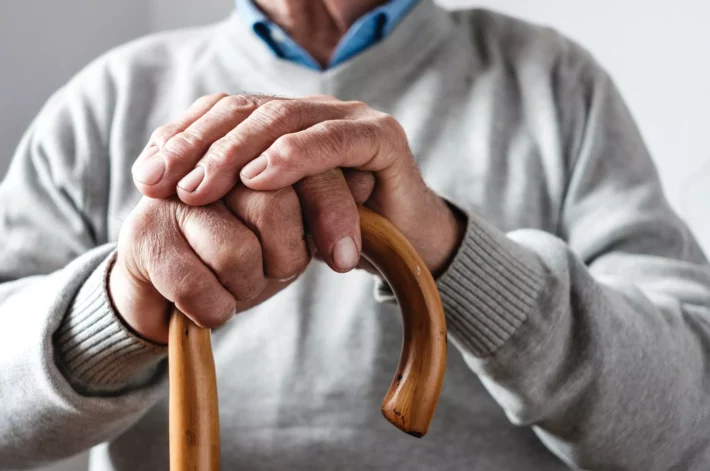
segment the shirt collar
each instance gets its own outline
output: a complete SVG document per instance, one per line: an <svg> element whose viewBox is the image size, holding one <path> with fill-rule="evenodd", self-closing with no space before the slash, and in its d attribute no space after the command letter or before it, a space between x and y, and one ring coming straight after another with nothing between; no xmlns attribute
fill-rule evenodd
<svg viewBox="0 0 710 471"><path fill-rule="evenodd" d="M346 61L389 35L418 0L390 0L365 14L354 23L336 46L328 67L333 67ZM278 57L296 62L313 69L321 70L321 67L313 57L288 36L284 30L274 23L254 4L253 0L235 0L240 18L263 40Z"/></svg>

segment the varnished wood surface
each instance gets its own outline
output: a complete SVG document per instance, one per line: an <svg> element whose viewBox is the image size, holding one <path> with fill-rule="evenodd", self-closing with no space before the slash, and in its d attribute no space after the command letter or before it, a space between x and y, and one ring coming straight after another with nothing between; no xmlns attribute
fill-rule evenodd
<svg viewBox="0 0 710 471"><path fill-rule="evenodd" d="M378 270L387 281L395 295L401 308L404 335L402 352L396 373L382 404L382 412L386 419L401 430L413 436L420 437L426 434L433 417L443 382L447 353L445 316L435 281L423 261L405 237L387 220L366 208L360 207L360 221L363 244L363 254Z"/></svg>
<svg viewBox="0 0 710 471"><path fill-rule="evenodd" d="M171 471L218 471L220 467L220 439L217 388L214 361L211 346L210 331L199 327L175 307L171 318L169 332L169 429L170 467Z"/></svg>
<svg viewBox="0 0 710 471"><path fill-rule="evenodd" d="M363 207L359 207L363 244L363 254L380 272L392 288L402 311L403 331L403 345L399 365L381 407L384 417L399 429L415 437L421 437L426 433L433 418L443 381L446 361L446 328L443 310L436 285L427 267L411 245L388 220ZM216 378L209 331L198 327L175 307L171 320L169 340L170 408L170 471L215 471L219 469L219 422Z"/></svg>

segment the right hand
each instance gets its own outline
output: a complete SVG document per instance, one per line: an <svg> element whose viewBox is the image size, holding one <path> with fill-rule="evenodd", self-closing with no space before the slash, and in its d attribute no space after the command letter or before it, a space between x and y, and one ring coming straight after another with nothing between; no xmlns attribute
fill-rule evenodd
<svg viewBox="0 0 710 471"><path fill-rule="evenodd" d="M205 206L190 206L173 197L166 199L143 198L126 219L119 235L117 258L109 276L109 291L114 307L127 324L142 337L157 343L167 344L170 309L173 303L198 325L208 328L216 328L224 324L236 313L244 311L264 301L288 286L307 266L315 249L307 248L305 233L317 231L325 246L332 246L345 234L359 238L359 222L352 228L351 218L342 216L357 212L354 204L366 201L375 183L371 173L330 171L320 175L306 178L295 186L276 191L256 191L239 184L221 200ZM316 258L321 258L338 271L347 271L353 267L338 268L333 258L317 249Z"/></svg>
<svg viewBox="0 0 710 471"><path fill-rule="evenodd" d="M310 253L306 245L299 201L294 189L272 192L258 192L239 186L230 192L224 200L202 207L187 206L175 198L162 200L143 198L127 219L119 236L117 258L109 276L109 289L114 306L128 325L143 337L157 343L167 344L170 305L174 304L201 327L214 328L221 326L236 313L256 305L289 285L306 267L310 259Z"/></svg>

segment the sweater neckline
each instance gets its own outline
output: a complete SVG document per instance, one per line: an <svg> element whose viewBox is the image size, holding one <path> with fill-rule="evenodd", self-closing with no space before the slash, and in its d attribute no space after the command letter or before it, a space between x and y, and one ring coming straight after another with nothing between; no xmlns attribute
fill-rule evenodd
<svg viewBox="0 0 710 471"><path fill-rule="evenodd" d="M327 70L313 70L287 60L276 57L264 42L240 19L236 11L221 24L218 51L227 70L240 76L245 73L258 74L265 80L279 85L297 95L308 95L316 93L333 94L338 90L345 89L353 90L372 86L372 77L379 75L378 79L400 76L418 65L421 59L432 53L453 30L453 22L447 12L435 5L432 0L420 0L402 20L395 30L381 41L345 62Z"/></svg>

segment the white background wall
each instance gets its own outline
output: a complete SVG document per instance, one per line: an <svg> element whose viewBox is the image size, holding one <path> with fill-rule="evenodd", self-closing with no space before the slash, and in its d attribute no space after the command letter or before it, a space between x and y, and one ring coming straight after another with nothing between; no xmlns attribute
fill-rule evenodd
<svg viewBox="0 0 710 471"><path fill-rule="evenodd" d="M710 133L710 28L706 27L710 12L708 0L677 0L670 2L659 0L483 0L444 0L445 5L458 6L478 5L500 10L553 26L585 45L612 74L635 115L657 163L671 203L691 224L706 249L710 253L710 149L707 144ZM77 69L109 47L152 31L209 22L224 17L232 7L232 0L124 0L120 2L97 2L93 0L63 0L56 2L33 0L0 0L0 176L4 173L14 148L29 122L50 93L68 79ZM86 469L81 457L51 471L75 471Z"/></svg>

